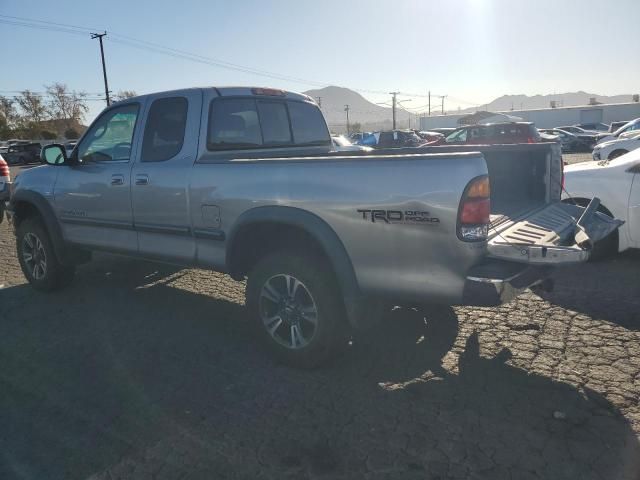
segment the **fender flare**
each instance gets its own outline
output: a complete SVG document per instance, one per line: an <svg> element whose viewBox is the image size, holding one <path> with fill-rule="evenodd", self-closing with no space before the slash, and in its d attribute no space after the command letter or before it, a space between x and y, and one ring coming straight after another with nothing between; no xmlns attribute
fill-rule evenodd
<svg viewBox="0 0 640 480"><path fill-rule="evenodd" d="M353 327L358 327L364 302L351 260L342 242L334 230L325 221L315 214L298 208L285 206L263 206L254 208L243 213L234 224L228 233L225 263L228 272L233 276L233 262L235 239L240 232L248 227L262 223L276 223L296 227L305 231L317 241L327 256L336 275L343 298L348 320Z"/></svg>
<svg viewBox="0 0 640 480"><path fill-rule="evenodd" d="M27 203L33 206L37 211L45 226L53 244L55 255L62 264L67 264L66 246L62 232L53 208L43 195L38 192L17 190L11 197L9 208L13 213L14 218L13 223L17 226L16 216L17 214L16 208L19 203Z"/></svg>

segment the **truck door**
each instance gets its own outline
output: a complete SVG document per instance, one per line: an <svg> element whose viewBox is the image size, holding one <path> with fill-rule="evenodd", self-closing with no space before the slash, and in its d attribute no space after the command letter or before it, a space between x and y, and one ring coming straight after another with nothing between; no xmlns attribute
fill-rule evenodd
<svg viewBox="0 0 640 480"><path fill-rule="evenodd" d="M188 208L188 195L189 175L197 154L202 96L201 90L186 90L182 92L170 92L156 96L149 102L145 115L143 139L140 143L138 161L134 164L132 174L132 197L134 224L137 232L139 253L149 257L171 258L182 263L195 260L195 245Z"/></svg>
<svg viewBox="0 0 640 480"><path fill-rule="evenodd" d="M92 125L89 130L83 137L75 151L76 163L59 171L54 188L54 196L56 212L66 240L83 245L101 247L128 252L137 252L137 238L133 228L131 205L130 174L134 147L139 138L141 103L132 102L105 110Z"/></svg>

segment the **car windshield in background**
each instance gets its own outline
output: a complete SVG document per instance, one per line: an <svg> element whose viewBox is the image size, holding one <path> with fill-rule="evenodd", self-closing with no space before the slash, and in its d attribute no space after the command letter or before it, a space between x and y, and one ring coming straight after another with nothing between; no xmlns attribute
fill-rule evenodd
<svg viewBox="0 0 640 480"><path fill-rule="evenodd" d="M350 146L353 144L343 136L334 136L333 139L336 144L343 147Z"/></svg>

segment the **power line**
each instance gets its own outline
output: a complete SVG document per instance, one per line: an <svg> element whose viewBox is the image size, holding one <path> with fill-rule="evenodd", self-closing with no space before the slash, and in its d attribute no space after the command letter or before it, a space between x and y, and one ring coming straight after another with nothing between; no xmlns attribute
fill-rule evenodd
<svg viewBox="0 0 640 480"><path fill-rule="evenodd" d="M239 71L243 73L312 86L323 87L334 85L333 83L321 82L242 65L215 58L209 57L151 42L115 32L110 30L108 40L117 43L135 48L216 67ZM0 23L12 25L78 35L86 35L104 28L94 28L23 17L12 16L0 14ZM349 87L345 87L360 93L379 94L386 94L386 91ZM414 98L428 98L430 95L399 91L396 94ZM449 96L455 102L476 106L482 104Z"/></svg>

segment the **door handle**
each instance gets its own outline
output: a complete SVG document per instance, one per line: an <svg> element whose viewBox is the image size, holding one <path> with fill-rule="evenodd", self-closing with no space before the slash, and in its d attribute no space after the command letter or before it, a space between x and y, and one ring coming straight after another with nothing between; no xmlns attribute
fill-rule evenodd
<svg viewBox="0 0 640 480"><path fill-rule="evenodd" d="M144 174L137 174L135 178L135 185L148 185L149 183L149 179L148 175Z"/></svg>
<svg viewBox="0 0 640 480"><path fill-rule="evenodd" d="M116 186L123 185L124 183L124 175L118 174L114 174L111 178L111 184L112 186Z"/></svg>

